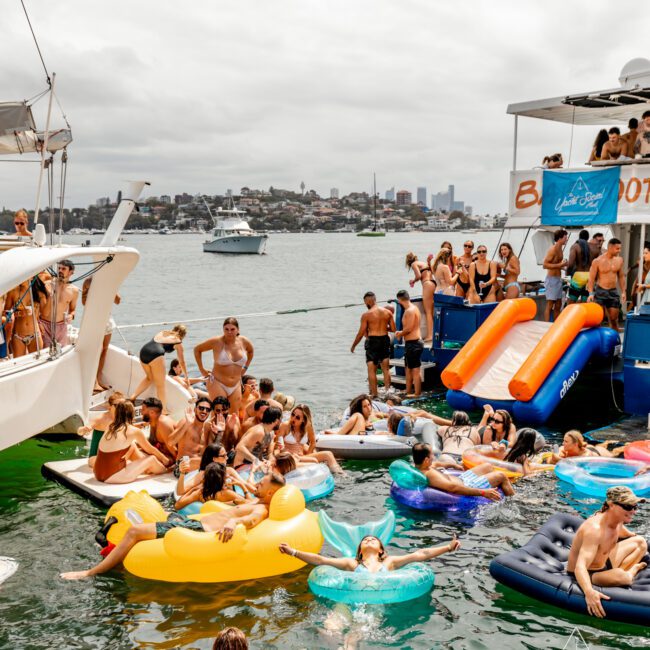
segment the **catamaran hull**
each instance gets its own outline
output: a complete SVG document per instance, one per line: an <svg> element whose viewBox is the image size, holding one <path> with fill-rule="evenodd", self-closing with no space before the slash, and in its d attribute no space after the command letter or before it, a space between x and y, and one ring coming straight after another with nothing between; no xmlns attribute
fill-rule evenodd
<svg viewBox="0 0 650 650"><path fill-rule="evenodd" d="M259 235L249 236L233 235L231 236L225 236L203 244L203 248L204 252L219 253L244 254L260 254L264 253L268 237L267 235Z"/></svg>

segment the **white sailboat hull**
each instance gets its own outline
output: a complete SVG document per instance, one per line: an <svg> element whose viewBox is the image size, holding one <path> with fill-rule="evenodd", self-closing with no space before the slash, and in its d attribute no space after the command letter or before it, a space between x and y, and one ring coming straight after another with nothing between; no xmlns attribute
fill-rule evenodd
<svg viewBox="0 0 650 650"><path fill-rule="evenodd" d="M216 238L209 242L205 242L203 245L204 252L221 253L246 254L260 254L264 253L268 237L267 235L238 235L233 234Z"/></svg>

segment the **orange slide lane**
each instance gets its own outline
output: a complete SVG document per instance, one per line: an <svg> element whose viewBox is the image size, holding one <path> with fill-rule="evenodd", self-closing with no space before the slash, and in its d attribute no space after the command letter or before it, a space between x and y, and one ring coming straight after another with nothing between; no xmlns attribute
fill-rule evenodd
<svg viewBox="0 0 650 650"><path fill-rule="evenodd" d="M536 346L509 383L508 387L511 395L518 400L526 402L531 400L542 385L546 378L582 329L588 327L595 327L600 325L604 316L602 307L595 303L582 303L567 306Z"/></svg>
<svg viewBox="0 0 650 650"><path fill-rule="evenodd" d="M444 370L441 374L441 380L448 389L460 390L487 358L501 340L515 324L532 320L536 316L537 307L535 301L529 298L519 298L515 299L507 299L500 303Z"/></svg>

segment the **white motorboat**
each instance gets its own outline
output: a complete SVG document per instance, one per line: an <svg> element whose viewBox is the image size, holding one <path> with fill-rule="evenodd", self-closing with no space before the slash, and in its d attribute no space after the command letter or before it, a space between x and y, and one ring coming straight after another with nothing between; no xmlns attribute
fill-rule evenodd
<svg viewBox="0 0 650 650"><path fill-rule="evenodd" d="M242 254L264 254L268 237L267 233L258 233L250 228L249 224L245 220L246 212L236 209L231 198L225 209L218 208L216 220L210 211L210 215L215 223L215 227L211 234L212 239L204 241L203 248L204 252Z"/></svg>

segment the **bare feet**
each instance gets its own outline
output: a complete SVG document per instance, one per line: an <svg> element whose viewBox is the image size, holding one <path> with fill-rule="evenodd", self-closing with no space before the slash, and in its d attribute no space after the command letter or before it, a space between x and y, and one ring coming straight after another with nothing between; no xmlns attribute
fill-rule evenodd
<svg viewBox="0 0 650 650"><path fill-rule="evenodd" d="M640 562L630 567L629 572L634 580L634 578L635 578L638 573L647 567L647 563L645 562Z"/></svg>
<svg viewBox="0 0 650 650"><path fill-rule="evenodd" d="M90 576L90 572L87 570L85 571L77 571L61 573L60 578L67 580L77 580L86 578Z"/></svg>

